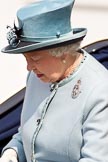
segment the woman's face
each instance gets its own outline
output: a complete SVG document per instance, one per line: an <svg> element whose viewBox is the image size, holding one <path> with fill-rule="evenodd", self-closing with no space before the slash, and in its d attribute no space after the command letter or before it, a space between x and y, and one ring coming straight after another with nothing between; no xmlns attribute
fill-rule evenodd
<svg viewBox="0 0 108 162"><path fill-rule="evenodd" d="M36 75L38 78L44 82L54 82L59 80L62 79L63 76L65 71L65 65L63 64L62 57L55 57L48 53L48 50L44 50L40 51L36 51L24 53L25 59L26 57L27 65L27 70L32 71L33 69L33 71Z"/></svg>

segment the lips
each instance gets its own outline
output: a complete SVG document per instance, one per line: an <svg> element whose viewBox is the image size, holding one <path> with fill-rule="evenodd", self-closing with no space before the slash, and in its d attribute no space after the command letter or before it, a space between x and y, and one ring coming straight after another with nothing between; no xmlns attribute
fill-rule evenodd
<svg viewBox="0 0 108 162"><path fill-rule="evenodd" d="M37 77L40 78L44 75L42 74L37 74Z"/></svg>
<svg viewBox="0 0 108 162"><path fill-rule="evenodd" d="M38 78L42 77L44 74L40 73L38 72L40 71L33 70L34 74L35 73Z"/></svg>

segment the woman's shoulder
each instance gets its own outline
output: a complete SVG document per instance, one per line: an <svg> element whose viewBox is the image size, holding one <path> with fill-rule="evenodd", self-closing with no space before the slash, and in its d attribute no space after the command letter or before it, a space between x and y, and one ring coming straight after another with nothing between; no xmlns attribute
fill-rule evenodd
<svg viewBox="0 0 108 162"><path fill-rule="evenodd" d="M85 77L87 77L93 79L95 82L108 81L108 70L96 59L91 55L85 51L86 54L88 59L85 61L85 64L82 71L85 75Z"/></svg>

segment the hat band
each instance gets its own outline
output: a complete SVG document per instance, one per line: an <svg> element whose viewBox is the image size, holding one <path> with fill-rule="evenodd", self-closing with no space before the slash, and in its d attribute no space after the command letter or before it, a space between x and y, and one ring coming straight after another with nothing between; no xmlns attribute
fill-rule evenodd
<svg viewBox="0 0 108 162"><path fill-rule="evenodd" d="M29 42L39 42L46 41L54 39L58 39L69 35L72 34L73 36L73 31L71 30L72 31L66 34L62 34L62 36L59 32L55 35L57 36L43 37L32 37L21 35L20 34L20 38L18 38L22 41Z"/></svg>

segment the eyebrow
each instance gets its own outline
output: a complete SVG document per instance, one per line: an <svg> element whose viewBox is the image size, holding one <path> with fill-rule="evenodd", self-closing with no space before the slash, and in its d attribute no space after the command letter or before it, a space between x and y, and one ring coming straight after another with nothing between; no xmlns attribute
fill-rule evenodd
<svg viewBox="0 0 108 162"><path fill-rule="evenodd" d="M33 55L35 56L31 56L32 59L39 59L43 56L39 56Z"/></svg>

